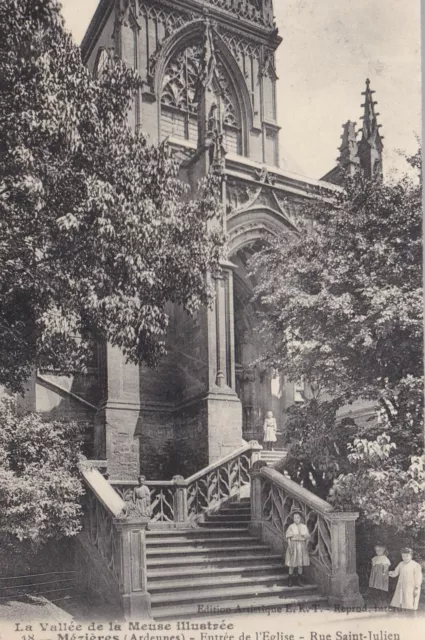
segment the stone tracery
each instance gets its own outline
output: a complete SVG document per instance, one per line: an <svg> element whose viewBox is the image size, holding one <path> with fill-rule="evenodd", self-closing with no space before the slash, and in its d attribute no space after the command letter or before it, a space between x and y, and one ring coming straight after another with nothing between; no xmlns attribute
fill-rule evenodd
<svg viewBox="0 0 425 640"><path fill-rule="evenodd" d="M180 51L171 59L166 68L163 79L161 98L161 119L164 133L197 142L198 91L199 79L203 77L203 48L201 44L191 45ZM241 153L241 130L242 126L239 105L231 81L221 58L217 55L211 75L212 89L215 95L218 109L218 115L224 131L224 144L227 149L236 153Z"/></svg>

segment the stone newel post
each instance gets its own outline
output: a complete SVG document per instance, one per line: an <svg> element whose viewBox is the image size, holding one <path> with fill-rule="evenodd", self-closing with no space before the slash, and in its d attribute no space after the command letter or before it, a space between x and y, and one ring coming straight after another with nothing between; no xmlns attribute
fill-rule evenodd
<svg viewBox="0 0 425 640"><path fill-rule="evenodd" d="M187 493L187 484L182 476L173 476L173 482L176 488L174 495L174 522L177 527L182 526L187 526L188 518Z"/></svg>
<svg viewBox="0 0 425 640"><path fill-rule="evenodd" d="M262 483L261 468L253 466L250 472L251 482L250 490L251 506L251 522L249 528L251 535L262 538ZM255 465L254 458L254 452L253 455L253 465ZM258 456L261 454L258 451ZM265 467L266 463L264 463Z"/></svg>
<svg viewBox="0 0 425 640"><path fill-rule="evenodd" d="M150 595L147 590L146 561L146 529L150 518L131 517L124 520L115 519L114 524L119 536L118 540L120 564L120 587L123 611L126 619L151 618L151 612Z"/></svg>
<svg viewBox="0 0 425 640"><path fill-rule="evenodd" d="M340 605L346 607L358 607L363 605L363 599L359 591L359 580L356 570L356 541L355 524L360 514L351 512L335 512L326 515L331 527L331 539L332 573L330 577L329 602L333 605Z"/></svg>

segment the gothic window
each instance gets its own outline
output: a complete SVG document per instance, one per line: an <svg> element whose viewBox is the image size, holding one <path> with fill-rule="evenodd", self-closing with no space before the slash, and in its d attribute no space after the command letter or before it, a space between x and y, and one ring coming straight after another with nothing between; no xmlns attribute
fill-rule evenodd
<svg viewBox="0 0 425 640"><path fill-rule="evenodd" d="M201 46L192 46L179 53L169 64L164 75L161 103L161 116L162 134L167 135L197 142L197 118L196 87L200 72L201 56Z"/></svg>
<svg viewBox="0 0 425 640"><path fill-rule="evenodd" d="M95 64L94 71L94 76L97 80L101 78L106 68L109 63L109 59L110 55L107 50L103 47L101 47L98 52Z"/></svg>
<svg viewBox="0 0 425 640"><path fill-rule="evenodd" d="M197 117L198 109L196 98L198 80L201 74L202 58L202 45L193 45L180 52L168 64L163 81L161 101L161 131L162 135L180 138L197 143L198 131ZM223 64L218 59L213 84L213 88L223 129L225 146L228 151L241 154L241 117L236 96Z"/></svg>
<svg viewBox="0 0 425 640"><path fill-rule="evenodd" d="M223 65L219 61L216 71L220 96L220 102L222 117L222 123L224 135L224 145L227 151L237 154L242 154L241 141L241 118L236 97Z"/></svg>

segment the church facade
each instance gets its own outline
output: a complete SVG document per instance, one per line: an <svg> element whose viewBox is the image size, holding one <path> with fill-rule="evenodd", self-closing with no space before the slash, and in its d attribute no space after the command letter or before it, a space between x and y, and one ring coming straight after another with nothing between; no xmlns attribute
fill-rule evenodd
<svg viewBox="0 0 425 640"><path fill-rule="evenodd" d="M130 112L130 125L147 133L152 144L166 139L181 162L181 177L195 189L197 182L213 170L220 178L222 201L226 212L224 224L228 239L228 251L221 276L213 281L216 293L214 306L190 317L171 305L168 356L156 371L128 365L120 351L108 345L101 346L86 376L59 376L54 372L39 372L31 396L36 409L51 415L67 415L94 423L94 457L107 460L111 479L134 480L141 469L150 479L171 477L175 468L186 473L196 471L237 450L244 440L262 440L262 426L266 412L272 410L278 422L278 431L284 439L285 411L293 402L302 401L302 386L273 376L270 372L251 366L262 350L255 327L255 310L251 299L253 284L246 265L267 233L290 234L297 229L297 219L308 201L338 189L344 173L364 170L369 176L382 173L382 145L370 83L366 83L363 133L359 142L354 123L345 124L337 166L320 181L299 176L280 166L279 127L277 120L275 52L281 41L274 21L272 0L101 0L82 43L82 59L95 76L113 55L138 70L142 81Z"/></svg>

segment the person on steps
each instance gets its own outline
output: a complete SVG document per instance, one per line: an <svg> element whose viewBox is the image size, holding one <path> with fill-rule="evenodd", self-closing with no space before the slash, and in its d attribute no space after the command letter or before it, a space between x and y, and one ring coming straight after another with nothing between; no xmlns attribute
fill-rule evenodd
<svg viewBox="0 0 425 640"><path fill-rule="evenodd" d="M288 567L289 571L289 579L288 584L290 587L294 585L299 585L302 579L303 571L303 567L311 565L307 546L310 536L307 526L302 521L302 516L300 512L293 512L293 523L288 528L286 532L287 547L285 559L285 563ZM298 570L298 575L294 577L294 571L296 567Z"/></svg>
<svg viewBox="0 0 425 640"><path fill-rule="evenodd" d="M268 411L265 419L263 428L264 434L263 440L264 448L267 450L274 450L273 445L276 441L277 424L272 411Z"/></svg>

